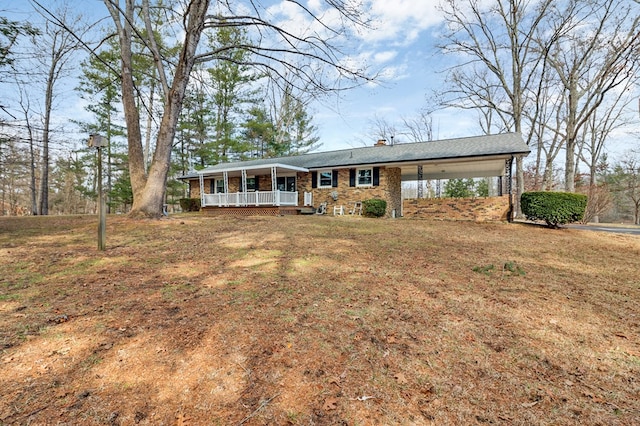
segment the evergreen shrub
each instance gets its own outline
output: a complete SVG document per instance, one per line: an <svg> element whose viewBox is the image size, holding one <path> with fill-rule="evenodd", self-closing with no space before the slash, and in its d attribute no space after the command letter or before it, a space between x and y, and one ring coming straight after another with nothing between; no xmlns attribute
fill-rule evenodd
<svg viewBox="0 0 640 426"><path fill-rule="evenodd" d="M199 211L201 207L201 200L198 198L182 198L179 200L180 206L183 212L190 212Z"/></svg>
<svg viewBox="0 0 640 426"><path fill-rule="evenodd" d="M583 194L579 194L563 192L524 192L521 197L521 206L522 212L528 220L541 220L546 222L549 227L556 228L560 225L580 221L584 216L587 204L587 196Z"/></svg>
<svg viewBox="0 0 640 426"><path fill-rule="evenodd" d="M381 217L385 215L386 208L387 204L385 200L376 199L363 200L363 215L367 217Z"/></svg>

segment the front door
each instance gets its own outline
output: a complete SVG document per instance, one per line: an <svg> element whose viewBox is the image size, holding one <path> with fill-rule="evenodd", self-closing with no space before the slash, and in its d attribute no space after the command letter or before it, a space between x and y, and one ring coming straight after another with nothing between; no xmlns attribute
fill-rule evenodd
<svg viewBox="0 0 640 426"><path fill-rule="evenodd" d="M295 176L279 176L281 177L277 177L277 188L279 191L294 192L296 191L296 180Z"/></svg>

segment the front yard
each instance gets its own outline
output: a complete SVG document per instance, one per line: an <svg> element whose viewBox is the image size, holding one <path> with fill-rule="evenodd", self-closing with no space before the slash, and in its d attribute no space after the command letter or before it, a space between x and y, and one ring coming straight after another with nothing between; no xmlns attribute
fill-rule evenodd
<svg viewBox="0 0 640 426"><path fill-rule="evenodd" d="M519 224L485 224L313 216L214 218L193 214L156 221L132 221L122 217L108 217L106 252L97 252L96 217L37 217L0 219L0 424L80 424L359 425L419 424L640 425L640 237L575 230L553 230Z"/></svg>

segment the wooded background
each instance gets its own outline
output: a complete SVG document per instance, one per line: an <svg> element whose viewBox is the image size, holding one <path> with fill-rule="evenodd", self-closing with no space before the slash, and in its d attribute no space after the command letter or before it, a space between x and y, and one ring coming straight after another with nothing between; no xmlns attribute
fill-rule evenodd
<svg viewBox="0 0 640 426"><path fill-rule="evenodd" d="M63 2L53 5L30 2L42 19L28 22L12 19L10 13L0 10L0 83L4 91L0 104L0 211L1 215L96 213L96 150L68 137L71 132L102 135L108 141L103 160L109 212L158 217L163 205L176 206L187 190L175 177L219 162L300 154L322 148L312 106L326 95L377 80L377 71L349 61L338 40L370 26L365 3L348 0L323 2L324 10L335 13L330 21L301 2L289 2L311 16L316 26L301 33L280 26L265 13L267 1L212 2L203 0L103 0L105 20L87 18ZM638 63L640 56L640 4L634 0L499 0L487 3L474 0L446 0L441 3L442 20L438 46L432 46L446 61L447 84L425 95L425 106L411 118L371 117L370 140L395 136L395 143L433 140L433 112L470 113L477 117L477 134L520 131L533 153L515 168L514 186L519 194L526 190L559 190L589 195L588 220L640 222L640 157L635 130L639 120ZM485 195L487 184L476 181L430 183L441 196ZM80 95L91 120L59 116L62 103ZM611 152L611 141L623 140L625 149ZM63 90L69 80L73 80L74 94Z"/></svg>

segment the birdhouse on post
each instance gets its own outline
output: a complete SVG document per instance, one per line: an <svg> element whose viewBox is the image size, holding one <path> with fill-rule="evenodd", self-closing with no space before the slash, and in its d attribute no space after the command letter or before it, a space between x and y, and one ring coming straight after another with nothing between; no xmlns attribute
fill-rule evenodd
<svg viewBox="0 0 640 426"><path fill-rule="evenodd" d="M105 139L100 135L96 134L91 134L89 140L89 147L100 148L105 147L107 143Z"/></svg>
<svg viewBox="0 0 640 426"><path fill-rule="evenodd" d="M89 138L89 147L93 147L97 149L97 173L98 195L97 205L98 215L98 249L102 251L105 250L106 242L106 205L102 185L102 155L101 148L107 147L108 140L97 134L92 134Z"/></svg>

